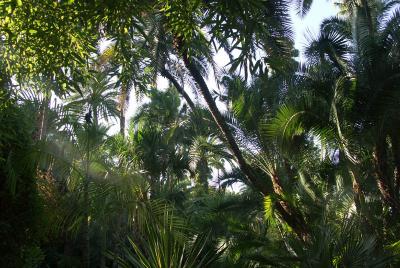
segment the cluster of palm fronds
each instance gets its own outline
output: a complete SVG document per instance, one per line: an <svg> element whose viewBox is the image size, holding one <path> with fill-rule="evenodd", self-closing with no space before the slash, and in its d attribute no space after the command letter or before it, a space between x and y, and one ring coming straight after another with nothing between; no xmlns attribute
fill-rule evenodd
<svg viewBox="0 0 400 268"><path fill-rule="evenodd" d="M339 2L340 16L324 20L318 35L309 37L304 64L296 62L288 9L293 2L299 14L303 15L310 9L312 1L258 0L211 1L133 1L59 1L51 4L33 0L0 3L1 35L0 51L6 63L0 65L0 248L9 267L150 267L154 268L203 267L395 267L399 264L400 242L400 123L399 119L400 83L400 2L396 0L344 0ZM82 31L56 40L61 43L66 40L77 46L78 54L63 46L64 51L54 51L53 39L48 51L42 47L46 41L37 26L65 29L66 21ZM95 26L101 36L112 39L108 48L98 55L80 45L92 42ZM131 90L135 90L138 106L127 128L126 115ZM229 59L230 69L220 69L214 61L215 54L224 50ZM45 11L59 19L54 21L48 15L29 20L24 15ZM211 90L207 80L209 70L213 71L218 90ZM157 89L157 80L161 75L171 83L167 89ZM80 60L69 67L66 58L58 59L60 52ZM113 123L119 123L119 134L110 132ZM82 15L87 21L75 22L76 13ZM92 32L81 36L86 28Z"/></svg>

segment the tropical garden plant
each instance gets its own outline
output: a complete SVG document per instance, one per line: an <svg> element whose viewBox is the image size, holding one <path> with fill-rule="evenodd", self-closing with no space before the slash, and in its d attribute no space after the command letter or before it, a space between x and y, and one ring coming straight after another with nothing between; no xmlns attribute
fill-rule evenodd
<svg viewBox="0 0 400 268"><path fill-rule="evenodd" d="M10 0L0 2L0 250L6 267L305 267L398 267L400 251L400 148L398 106L400 99L400 2L396 0L337 0L339 15L322 21L319 33L309 36L302 62L294 48L290 11L293 7L299 16L305 16L313 1L282 0L252 1L189 0L149 1ZM216 59L222 52L229 61L228 66L220 66ZM133 115L129 116L128 107L135 104ZM168 85L163 87L159 81L163 78Z"/></svg>

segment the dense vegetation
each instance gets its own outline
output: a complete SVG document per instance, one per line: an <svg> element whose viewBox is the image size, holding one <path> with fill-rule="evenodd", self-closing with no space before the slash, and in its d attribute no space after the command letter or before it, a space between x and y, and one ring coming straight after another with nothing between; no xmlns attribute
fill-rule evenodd
<svg viewBox="0 0 400 268"><path fill-rule="evenodd" d="M0 2L0 246L2 267L157 267L161 268L224 267L399 267L400 246L400 0L338 0L339 16L324 20L317 36L310 36L302 65L293 46L293 29L289 14L290 8L296 8L301 17L308 11L312 0L277 0L5 0ZM133 118L126 116L131 93L138 99ZM229 64L222 68L215 61L217 52L229 58ZM156 88L161 76L170 83L167 89ZM111 125L118 125L119 131L110 131Z"/></svg>

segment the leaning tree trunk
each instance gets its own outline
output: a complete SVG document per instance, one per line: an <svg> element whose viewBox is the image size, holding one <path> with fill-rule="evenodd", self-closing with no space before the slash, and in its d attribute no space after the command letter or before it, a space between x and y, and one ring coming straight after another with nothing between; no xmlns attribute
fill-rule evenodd
<svg viewBox="0 0 400 268"><path fill-rule="evenodd" d="M352 189L354 196L354 200L357 212L360 213L362 212L363 206L365 202L365 199L363 191L361 186L360 179L360 173L357 166L348 159L347 160L348 170L350 177L352 181Z"/></svg>
<svg viewBox="0 0 400 268"><path fill-rule="evenodd" d="M195 108L195 106L193 102L189 96L178 82L173 75L164 68L161 71L161 75L168 79L175 87L176 88L178 92L185 100L191 109L193 111Z"/></svg>
<svg viewBox="0 0 400 268"><path fill-rule="evenodd" d="M284 198L284 191L281 183L276 171L275 170L271 177L271 180L273 187L274 192L279 198L278 202L275 204L276 208L284 221L290 226L292 227L296 234L301 240L306 241L309 239L309 233L307 229L307 226L301 214L292 207Z"/></svg>
<svg viewBox="0 0 400 268"><path fill-rule="evenodd" d="M182 58L186 67L197 84L199 88L200 92L207 104L207 106L214 120L222 134L235 158L239 165L239 167L250 183L259 191L265 195L270 194L267 185L259 178L255 176L252 169L245 160L241 151L228 125L216 105L206 83L196 65L192 62L185 49L183 48L182 41L177 38L175 44L178 50L182 54ZM276 209L289 226L294 230L298 237L304 241L309 237L304 219L293 209L287 201L283 200L276 203Z"/></svg>
<svg viewBox="0 0 400 268"><path fill-rule="evenodd" d="M259 179L254 176L252 172L250 167L245 160L234 137L231 132L228 125L222 115L218 109L210 92L207 85L204 80L196 66L191 62L187 54L184 51L183 56L183 60L185 65L198 85L200 92L207 104L209 110L214 120L222 134L224 138L228 144L231 151L235 157L238 163L241 170L249 181L259 190L263 193L268 194L268 189L266 184Z"/></svg>

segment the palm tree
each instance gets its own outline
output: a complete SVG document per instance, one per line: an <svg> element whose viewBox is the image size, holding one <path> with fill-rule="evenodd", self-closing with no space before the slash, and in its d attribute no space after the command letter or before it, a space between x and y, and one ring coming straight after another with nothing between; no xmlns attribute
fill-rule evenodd
<svg viewBox="0 0 400 268"><path fill-rule="evenodd" d="M169 88L165 93L153 89L149 94L150 102L141 105L132 120L132 125L129 133L127 149L127 156L130 162L147 172L152 182L152 187L161 187L165 182L171 190L178 182L188 179L187 175L194 177L197 172L202 172L199 182L206 188L213 169L224 169L224 161L230 162L231 156L215 133L214 125L207 111L197 108L188 112L186 105L181 106L178 92L173 88ZM204 135L209 135L206 140Z"/></svg>
<svg viewBox="0 0 400 268"><path fill-rule="evenodd" d="M395 104L398 100L398 89L393 85L396 81L399 72L397 52L399 47L399 40L397 35L399 20L398 3L394 12L390 11L396 7L396 1L376 1L369 3L363 1L362 3L353 7L353 12L358 12L357 20L355 23L359 30L355 36L355 41L357 45L355 49L356 53L355 59L356 65L355 70L358 81L355 100L358 106L355 112L361 112L364 116L358 120L364 127L365 134L372 137L373 160L375 167L375 175L377 184L383 200L391 209L394 215L398 214L399 208L398 191L394 192L397 184L396 178L391 178L389 174L389 169L387 155L389 151L388 146L385 140L392 137L395 142L398 133L387 131L391 126L398 123L397 118L394 114L398 112ZM399 155L394 149L398 145L394 145L391 151L392 155ZM384 61L391 64L383 64ZM368 94L371 98L365 98ZM386 104L382 105L385 100Z"/></svg>
<svg viewBox="0 0 400 268"><path fill-rule="evenodd" d="M392 84L399 71L396 53L399 44L395 33L398 29L398 13L395 8L397 4L393 1L379 1L365 2L344 1L341 6L346 13L354 16L343 19L335 18L326 20L322 25L320 36L310 42L307 53L311 63L318 63L317 67L313 66L305 72L305 79L319 72L315 69L332 71L329 66L333 66L333 74L324 77L331 77L331 84L335 85L333 89L321 90L326 84L320 79L307 87L318 89L322 94L329 93L324 99L330 103L329 114L331 121L331 126L325 124L330 120L326 117L321 117L321 107L317 110L306 102L307 108L301 112L298 110L282 109L276 123L288 126L284 128L288 137L297 131L302 132L301 127L315 132L316 128L323 137L334 134L337 143L349 163L350 172L353 177L354 190L360 192L360 172L357 167L362 159L362 154L367 153L374 157L366 159L376 168L373 172L383 200L391 209L395 215L398 208L398 194L396 178L389 178L395 172L388 164L389 152L395 159L397 144L388 149L387 138L396 141L397 134L391 130L397 119L393 114L397 109L391 104L398 99L397 90ZM315 118L306 119L308 113ZM317 124L318 116L322 120Z"/></svg>
<svg viewBox="0 0 400 268"><path fill-rule="evenodd" d="M226 150L226 148L217 137L212 137L196 136L190 146L189 153L189 166L192 172L196 175L196 179L199 184L202 185L205 191L208 191L209 179L212 179L212 168L216 169L223 172L225 171L225 164L234 165L231 161L231 156Z"/></svg>
<svg viewBox="0 0 400 268"><path fill-rule="evenodd" d="M105 73L97 72L82 86L81 90L82 94L76 93L70 96L67 100L66 108L76 115L75 116L83 122L85 114L84 111L91 114L93 118L93 125L98 126L101 120L107 121L118 116L117 104L116 100L117 94L112 83L111 84L110 79Z"/></svg>
<svg viewBox="0 0 400 268"><path fill-rule="evenodd" d="M286 64L287 60L290 56L291 47L290 38L286 35L291 32L288 28L288 18L285 9L285 3L281 2L281 6L270 3L254 3L244 6L238 0L222 7L218 3L211 1L201 5L191 4L184 6L176 4L167 7L167 21L172 27L173 34L172 38L175 49L198 88L206 103L208 108L224 139L227 143L241 170L252 184L264 194L268 194L269 190L266 184L255 175L254 171L246 161L230 128L216 105L215 101L198 65L202 58L211 59L212 50L206 46L207 41L211 43L216 40L230 52L237 48L241 50L240 56L236 59L232 58L232 70L240 66L247 76L249 69L251 73L264 73L264 68L262 60L269 63L271 67L282 68L282 64ZM306 232L301 218L287 203L283 207L279 204L279 211L298 233L300 237L306 237ZM267 55L261 59L253 60L253 53L258 47L264 49ZM208 35L210 35L210 40L205 39L203 33L196 28L198 21L203 21ZM183 18L174 16L177 12L184 14L193 14L193 16ZM233 6L240 6L245 9L244 13L238 14ZM261 29L265 24L273 25L269 30ZM279 66L274 64L275 56L280 57ZM257 28L260 34L253 39L253 32ZM205 17L196 16L200 10L204 11ZM248 28L242 25L249 25L250 22L254 27ZM232 46L227 41L228 37L232 39ZM229 29L220 25L229 25ZM242 17L245 12L247 17ZM223 15L219 13L223 9ZM264 20L258 20L261 16ZM270 38L273 34L274 40ZM241 38L244 36L249 38Z"/></svg>
<svg viewBox="0 0 400 268"><path fill-rule="evenodd" d="M83 183L83 217L84 221L82 229L83 239L82 251L83 253L83 264L86 268L90 266L90 242L89 229L90 213L89 186L91 179L89 168L93 157L92 153L99 145L103 143L102 138L105 134L105 128L101 126L101 120L107 120L118 115L115 100L116 94L108 80L107 75L102 73L95 73L93 77L86 83L85 87L81 90L82 94L71 95L65 107L74 118L76 123L81 119L82 125L75 123L73 129L73 138L76 142L82 160L85 159L80 176L84 176ZM88 111L85 115L81 112L85 110Z"/></svg>

